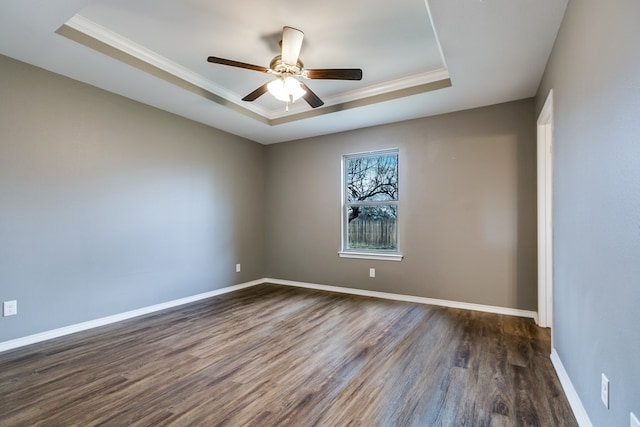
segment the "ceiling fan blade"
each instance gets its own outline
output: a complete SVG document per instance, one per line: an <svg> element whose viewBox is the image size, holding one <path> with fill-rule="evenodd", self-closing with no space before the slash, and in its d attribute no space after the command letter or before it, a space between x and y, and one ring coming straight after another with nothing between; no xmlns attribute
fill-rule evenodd
<svg viewBox="0 0 640 427"><path fill-rule="evenodd" d="M306 72L308 79L321 79L344 80L361 80L363 74L361 69L307 69Z"/></svg>
<svg viewBox="0 0 640 427"><path fill-rule="evenodd" d="M297 63L302 44L304 33L297 29L286 26L283 27L282 40L282 46L281 59L285 64L295 66Z"/></svg>
<svg viewBox="0 0 640 427"><path fill-rule="evenodd" d="M306 91L305 95L303 95L303 99L313 108L316 108L321 106L325 104L324 103L308 86L301 82L300 83L302 88Z"/></svg>
<svg viewBox="0 0 640 427"><path fill-rule="evenodd" d="M268 68L256 65L226 59L210 56L209 56L207 60L208 62L247 69L253 70L261 72L268 72L269 70Z"/></svg>
<svg viewBox="0 0 640 427"><path fill-rule="evenodd" d="M265 84L259 87L255 90L244 97L242 100L245 101L251 102L255 100L264 94L268 91L268 83L265 83Z"/></svg>

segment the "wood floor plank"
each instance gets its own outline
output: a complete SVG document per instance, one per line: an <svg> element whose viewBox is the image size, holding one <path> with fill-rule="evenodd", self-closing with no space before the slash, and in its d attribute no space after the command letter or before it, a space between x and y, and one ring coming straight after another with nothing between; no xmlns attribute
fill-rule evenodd
<svg viewBox="0 0 640 427"><path fill-rule="evenodd" d="M549 331L538 328L528 319L272 285L262 285L0 354L0 426L181 426L185 425L234 426L571 426L577 425L549 359Z"/></svg>

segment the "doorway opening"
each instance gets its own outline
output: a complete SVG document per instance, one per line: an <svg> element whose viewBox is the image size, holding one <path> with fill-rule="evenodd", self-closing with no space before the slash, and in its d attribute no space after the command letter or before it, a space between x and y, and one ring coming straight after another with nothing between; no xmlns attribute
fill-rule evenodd
<svg viewBox="0 0 640 427"><path fill-rule="evenodd" d="M537 190L538 212L538 326L552 328L553 320L553 220L552 216L553 196L553 90L551 88L537 121Z"/></svg>

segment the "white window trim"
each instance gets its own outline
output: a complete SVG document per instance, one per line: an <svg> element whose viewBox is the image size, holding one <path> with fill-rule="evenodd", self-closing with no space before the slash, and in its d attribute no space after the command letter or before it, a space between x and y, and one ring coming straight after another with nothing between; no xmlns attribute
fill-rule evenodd
<svg viewBox="0 0 640 427"><path fill-rule="evenodd" d="M390 261L394 261L398 262L402 261L404 256L400 253L396 253L370 252L341 251L337 252L341 258L364 259L373 260Z"/></svg>
<svg viewBox="0 0 640 427"><path fill-rule="evenodd" d="M388 153L393 153L397 155L399 165L400 160L400 150L396 148L385 149L363 152L347 154L341 156L341 171L342 175L341 182L341 207L341 250L337 252L340 258L360 259L401 262L405 256L400 251L400 233L396 236L398 251L361 251L345 249L345 242L347 226L345 222L346 212L345 193L345 159L352 157L376 156ZM400 201L398 198L395 202L399 212Z"/></svg>

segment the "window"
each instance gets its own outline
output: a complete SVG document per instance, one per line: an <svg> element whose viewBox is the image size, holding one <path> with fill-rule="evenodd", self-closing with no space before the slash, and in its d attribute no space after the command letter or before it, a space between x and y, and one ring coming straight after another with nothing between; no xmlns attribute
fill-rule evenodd
<svg viewBox="0 0 640 427"><path fill-rule="evenodd" d="M398 149L346 155L343 158L343 214L342 249L340 253L342 257L401 260L398 241Z"/></svg>

